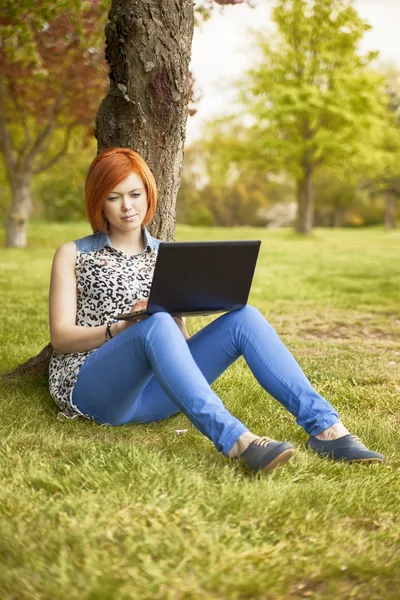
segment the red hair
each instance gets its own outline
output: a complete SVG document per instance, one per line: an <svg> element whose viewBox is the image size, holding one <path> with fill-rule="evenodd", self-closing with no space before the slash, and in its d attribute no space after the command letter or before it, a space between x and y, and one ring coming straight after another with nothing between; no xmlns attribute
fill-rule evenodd
<svg viewBox="0 0 400 600"><path fill-rule="evenodd" d="M107 196L115 186L126 179L133 171L142 178L147 194L147 211L143 222L146 226L151 220L155 212L157 204L157 189L154 177L144 159L136 152L129 148L107 148L98 154L89 167L85 183L85 200L88 219L94 232L100 232L107 233L108 225L103 209Z"/></svg>

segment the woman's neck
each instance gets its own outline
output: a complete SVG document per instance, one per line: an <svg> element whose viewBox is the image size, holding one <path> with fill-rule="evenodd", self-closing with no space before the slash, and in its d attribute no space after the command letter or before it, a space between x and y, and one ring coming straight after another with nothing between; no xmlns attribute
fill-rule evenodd
<svg viewBox="0 0 400 600"><path fill-rule="evenodd" d="M142 227L138 227L134 231L124 232L112 230L109 235L113 247L123 252L129 256L140 253L144 250L144 243L142 231Z"/></svg>

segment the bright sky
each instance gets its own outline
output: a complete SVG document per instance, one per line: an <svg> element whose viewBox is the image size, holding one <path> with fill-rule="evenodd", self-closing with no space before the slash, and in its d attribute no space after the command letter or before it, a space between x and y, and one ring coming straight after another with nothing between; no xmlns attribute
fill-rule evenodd
<svg viewBox="0 0 400 600"><path fill-rule="evenodd" d="M211 19L195 29L192 52L191 68L203 97L198 104L198 111L196 115L188 118L187 133L187 144L201 135L201 126L203 122L215 116L224 114L225 107L234 99L235 93L231 81L240 77L240 73L250 67L255 57L255 53L252 49L249 28L272 31L273 25L270 20L271 7L275 4L275 0L256 0L257 6L254 10L247 5L226 6L222 15L217 7ZM355 6L361 17L374 28L365 35L362 46L362 50L380 50L380 60L395 62L400 68L400 45L398 41L400 28L400 0L355 0Z"/></svg>

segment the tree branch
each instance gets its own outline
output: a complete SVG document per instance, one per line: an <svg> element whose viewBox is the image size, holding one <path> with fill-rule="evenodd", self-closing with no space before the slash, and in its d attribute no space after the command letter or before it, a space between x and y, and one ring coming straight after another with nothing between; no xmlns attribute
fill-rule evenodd
<svg viewBox="0 0 400 600"><path fill-rule="evenodd" d="M68 86L64 84L53 105L48 123L41 132L36 139L31 149L28 154L24 158L24 168L28 168L29 165L40 150L47 136L53 132L55 125L55 120L60 111L61 106Z"/></svg>
<svg viewBox="0 0 400 600"><path fill-rule="evenodd" d="M11 182L11 175L16 169L16 162L15 149L8 127L8 123L5 114L5 103L6 91L4 87L2 79L0 77L0 150L4 157L7 173L7 177Z"/></svg>
<svg viewBox="0 0 400 600"><path fill-rule="evenodd" d="M60 151L51 159L43 165L32 171L32 174L35 175L44 171L48 169L60 159L65 153L67 151L70 138L73 128L77 126L79 123L78 121L74 121L68 125L64 139L64 143Z"/></svg>

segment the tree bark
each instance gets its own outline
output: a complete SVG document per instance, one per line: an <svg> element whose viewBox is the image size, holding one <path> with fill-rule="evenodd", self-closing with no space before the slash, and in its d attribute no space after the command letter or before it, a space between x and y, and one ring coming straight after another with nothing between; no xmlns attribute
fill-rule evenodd
<svg viewBox="0 0 400 600"><path fill-rule="evenodd" d="M176 198L181 178L190 92L189 66L194 22L193 2L189 0L149 0L138 2L134 0L113 0L106 29L106 58L110 67L110 88L97 113L95 135L98 142L98 151L111 147L128 147L140 153L148 163L156 179L159 195L158 207L149 228L151 234L166 241L174 239L176 215Z"/></svg>
<svg viewBox="0 0 400 600"><path fill-rule="evenodd" d="M42 349L38 355L27 360L26 362L21 364L11 372L2 376L4 380L12 379L27 374L32 374L46 376L48 375L49 364L53 350L53 346L49 343Z"/></svg>
<svg viewBox="0 0 400 600"><path fill-rule="evenodd" d="M6 247L25 248L26 244L27 227L32 208L31 194L30 187L32 177L30 172L11 174L12 205L6 220Z"/></svg>
<svg viewBox="0 0 400 600"><path fill-rule="evenodd" d="M387 193L386 196L385 201L384 224L386 230L388 230L396 228L396 199L395 195L391 193Z"/></svg>
<svg viewBox="0 0 400 600"><path fill-rule="evenodd" d="M313 174L312 166L310 164L306 164L304 170L304 177L297 182L298 213L297 220L296 229L299 233L308 234L312 231L314 216L314 197Z"/></svg>

